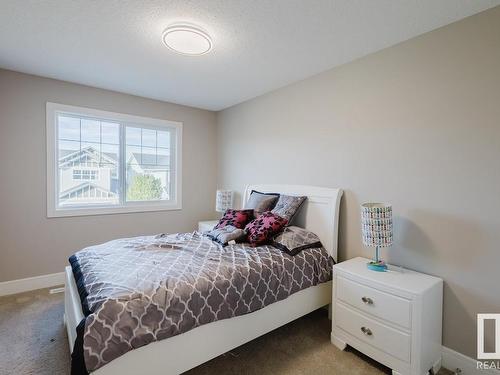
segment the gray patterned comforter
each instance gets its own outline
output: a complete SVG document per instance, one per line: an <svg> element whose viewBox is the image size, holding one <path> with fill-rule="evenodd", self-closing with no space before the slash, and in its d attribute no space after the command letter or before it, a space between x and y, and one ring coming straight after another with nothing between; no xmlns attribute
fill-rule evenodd
<svg viewBox="0 0 500 375"><path fill-rule="evenodd" d="M300 290L330 280L333 262L323 248L307 249L295 256L290 256L271 246L250 247L247 243L223 247L198 233L150 236L116 240L100 245L87 248L74 255L81 272L79 282L86 292L85 304L90 312L86 319L83 340L84 357L87 370L91 372L132 349L185 332L203 324L252 312L287 297Z"/></svg>

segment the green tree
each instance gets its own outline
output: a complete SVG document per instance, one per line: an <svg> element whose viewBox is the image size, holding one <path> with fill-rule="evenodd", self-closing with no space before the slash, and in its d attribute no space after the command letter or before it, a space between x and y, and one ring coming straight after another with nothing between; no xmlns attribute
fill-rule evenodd
<svg viewBox="0 0 500 375"><path fill-rule="evenodd" d="M160 199L162 195L162 191L161 180L151 175L135 175L132 182L128 187L127 196L128 200L142 201L147 200L156 200Z"/></svg>

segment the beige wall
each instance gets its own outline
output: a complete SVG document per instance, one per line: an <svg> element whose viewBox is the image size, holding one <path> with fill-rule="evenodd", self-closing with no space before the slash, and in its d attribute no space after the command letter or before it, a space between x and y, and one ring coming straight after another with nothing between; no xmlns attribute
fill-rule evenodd
<svg viewBox="0 0 500 375"><path fill-rule="evenodd" d="M0 157L2 168L0 174L0 282L62 271L67 262L67 257L83 247L119 237L166 232L190 231L196 228L197 220L211 218L214 214L214 197L216 186L216 113L167 103L9 71L0 70ZM183 210L174 211L46 219L46 156L45 105L47 101L183 122Z"/></svg>
<svg viewBox="0 0 500 375"><path fill-rule="evenodd" d="M395 246L383 255L391 262L444 278L444 345L471 356L476 355L475 314L479 312L500 312L500 166L500 6L491 10L223 111L218 114L218 180L220 187L242 191L246 183L294 183L344 188L346 192L341 206L340 259L346 259L360 255L369 257L373 253L362 246L360 235L359 204L366 201L381 201L393 203L395 213Z"/></svg>

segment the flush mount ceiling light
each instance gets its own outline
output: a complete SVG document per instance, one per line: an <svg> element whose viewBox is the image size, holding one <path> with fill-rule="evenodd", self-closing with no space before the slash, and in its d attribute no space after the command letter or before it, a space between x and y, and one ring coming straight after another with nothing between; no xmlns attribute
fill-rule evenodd
<svg viewBox="0 0 500 375"><path fill-rule="evenodd" d="M197 27L183 24L177 24L168 27L163 33L162 39L165 45L170 49L177 53L187 55L202 55L208 53L212 48L212 41L209 35L204 31Z"/></svg>

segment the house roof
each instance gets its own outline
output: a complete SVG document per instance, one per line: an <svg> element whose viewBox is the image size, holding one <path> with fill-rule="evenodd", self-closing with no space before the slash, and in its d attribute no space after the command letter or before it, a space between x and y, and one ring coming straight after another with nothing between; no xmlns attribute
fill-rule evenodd
<svg viewBox="0 0 500 375"><path fill-rule="evenodd" d="M165 155L142 154L140 153L132 153L132 154L128 161L129 164L135 164L139 165L143 169L165 169L169 167L170 161L170 157Z"/></svg>
<svg viewBox="0 0 500 375"><path fill-rule="evenodd" d="M84 154L90 156L96 163L116 165L117 161L114 154L108 153L101 153L92 146L89 146L76 151L63 150L59 153L63 155L59 159L60 166L63 167L73 162L80 160ZM159 155L140 153L132 153L128 161L128 164L133 164L138 165L142 170L163 169L168 169L170 162L170 157L166 155Z"/></svg>
<svg viewBox="0 0 500 375"><path fill-rule="evenodd" d="M59 153L63 154L59 159L60 166L64 166L73 162L81 159L85 155L90 156L97 163L116 164L116 159L112 156L113 154L106 153L102 153L97 150L93 146L89 146L75 151L63 150Z"/></svg>
<svg viewBox="0 0 500 375"><path fill-rule="evenodd" d="M64 191L59 194L60 198L65 196L66 195L77 192L83 190L87 188L93 188L99 191L114 195L116 194L113 192L96 185L90 182L84 182L80 184Z"/></svg>

